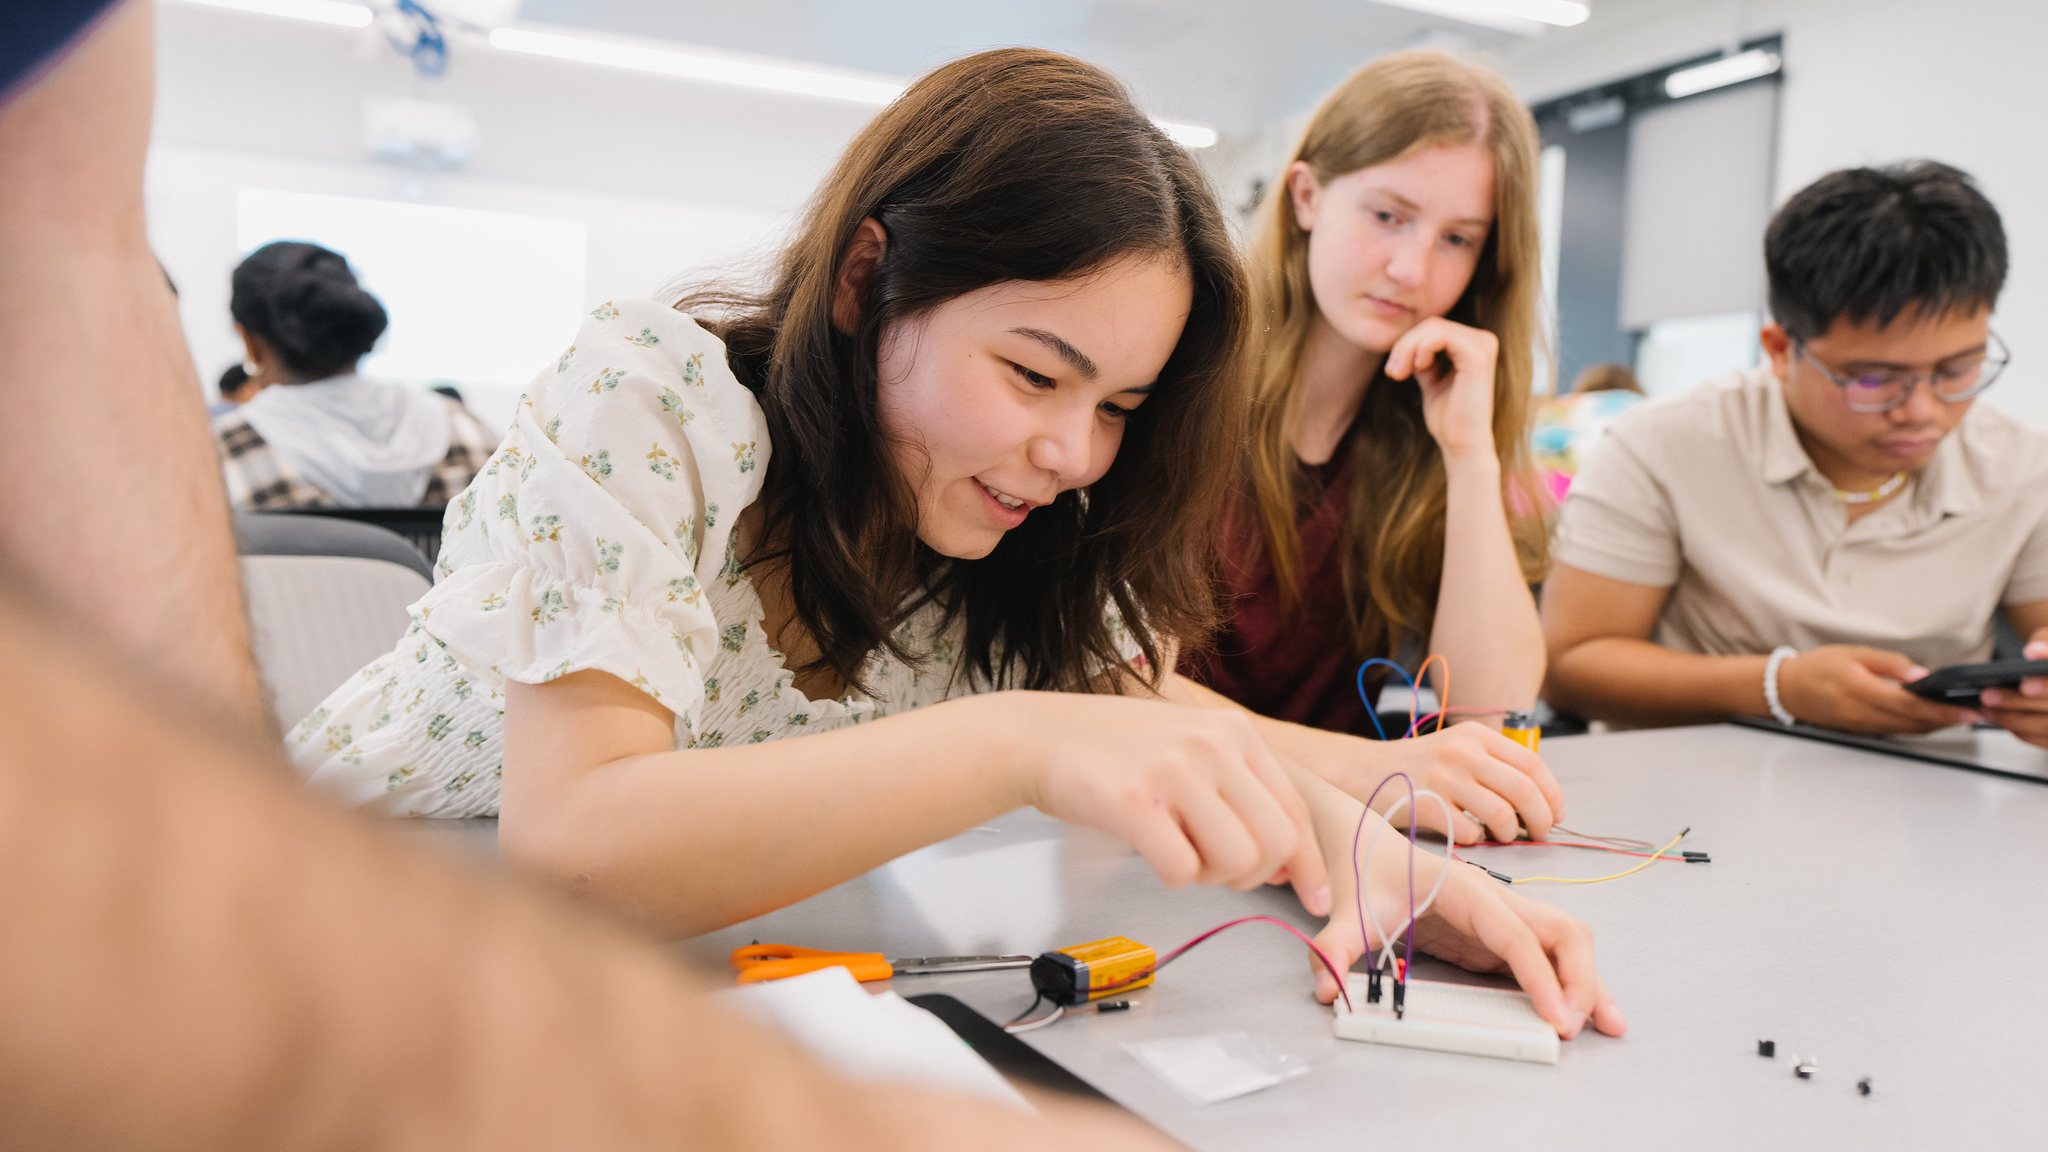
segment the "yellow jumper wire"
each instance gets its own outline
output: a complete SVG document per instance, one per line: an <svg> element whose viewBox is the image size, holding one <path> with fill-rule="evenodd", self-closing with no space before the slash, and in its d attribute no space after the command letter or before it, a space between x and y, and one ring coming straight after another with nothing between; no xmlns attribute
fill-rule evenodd
<svg viewBox="0 0 2048 1152"><path fill-rule="evenodd" d="M1650 858L1624 871L1606 876L1590 878L1571 878L1551 876L1516 877L1511 883L1517 884L1529 882L1540 881L1574 884L1585 884L1601 882L1622 878L1643 870L1662 859L1667 858L1663 855L1689 834L1690 830L1688 826L1663 846Z"/></svg>

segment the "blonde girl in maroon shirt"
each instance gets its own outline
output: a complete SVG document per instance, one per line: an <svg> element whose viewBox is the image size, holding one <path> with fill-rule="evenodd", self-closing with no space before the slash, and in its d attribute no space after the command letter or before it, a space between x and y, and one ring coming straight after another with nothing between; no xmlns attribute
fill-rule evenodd
<svg viewBox="0 0 2048 1152"><path fill-rule="evenodd" d="M1412 52L1385 57L1351 76L1322 103L1264 206L1251 262L1261 332L1252 451L1224 562L1232 616L1211 647L1186 659L1183 671L1260 715L1268 743L1360 798L1399 768L1451 799L1456 840L1513 839L1520 827L1541 838L1562 814L1561 792L1540 759L1496 733L1503 710L1532 708L1544 673L1544 647L1529 584L1541 578L1547 555L1525 448L1539 280L1535 192L1538 140L1530 115L1498 76L1440 53ZM1415 660L1440 653L1451 671L1453 718L1441 737L1377 745L1359 686L1359 665L1369 657ZM1365 690L1376 694L1383 676L1367 676ZM1422 820L1443 822L1427 805Z"/></svg>

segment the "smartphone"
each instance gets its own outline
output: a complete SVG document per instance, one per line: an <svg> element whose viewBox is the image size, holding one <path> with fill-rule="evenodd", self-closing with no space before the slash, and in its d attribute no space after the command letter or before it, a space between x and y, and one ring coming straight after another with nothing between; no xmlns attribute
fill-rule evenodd
<svg viewBox="0 0 2048 1152"><path fill-rule="evenodd" d="M1924 698L1959 707L1972 708L1980 706L1980 692L1987 688L2017 688L2023 678L2048 676L2048 660L2030 660L2020 659L1948 666L1934 671L1920 680L1904 685L1910 691Z"/></svg>

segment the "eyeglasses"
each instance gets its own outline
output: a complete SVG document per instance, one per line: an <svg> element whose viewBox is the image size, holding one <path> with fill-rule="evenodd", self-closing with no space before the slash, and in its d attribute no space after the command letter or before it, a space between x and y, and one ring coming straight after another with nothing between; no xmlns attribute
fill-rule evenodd
<svg viewBox="0 0 2048 1152"><path fill-rule="evenodd" d="M1803 340L1794 339L1794 346L1831 382L1841 389L1846 405L1853 411L1871 413L1892 410L1906 404L1918 382L1925 378L1934 396L1952 404L1975 397L1993 384L2011 360L2009 352L1995 333L1989 333L1985 350L1950 359L1927 372L1887 370L1848 376L1838 374L1814 356Z"/></svg>

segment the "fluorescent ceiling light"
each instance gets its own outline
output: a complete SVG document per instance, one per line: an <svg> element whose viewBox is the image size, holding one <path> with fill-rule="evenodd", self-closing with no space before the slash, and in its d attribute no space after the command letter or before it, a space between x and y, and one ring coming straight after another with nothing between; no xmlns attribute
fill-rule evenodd
<svg viewBox="0 0 2048 1152"><path fill-rule="evenodd" d="M363 5L332 0L185 0L189 3L244 12L305 20L332 25L354 28L366 28L374 21L371 9Z"/></svg>
<svg viewBox="0 0 2048 1152"><path fill-rule="evenodd" d="M1761 49L1751 50L1671 73L1666 77L1665 90L1668 97L1675 99L1776 73L1781 68L1781 57L1776 53Z"/></svg>
<svg viewBox="0 0 2048 1152"><path fill-rule="evenodd" d="M895 78L819 68L790 62L779 62L708 53L681 46L623 42L524 27L504 27L491 31L488 42L499 50L654 73L684 79L719 83L882 106L900 96L908 84ZM1213 146L1219 138L1215 129L1200 125L1154 120L1168 137L1189 148Z"/></svg>
<svg viewBox="0 0 2048 1152"><path fill-rule="evenodd" d="M1169 139L1190 148L1207 148L1217 143L1219 136L1216 130L1206 126L1168 121L1155 118L1153 122Z"/></svg>
<svg viewBox="0 0 2048 1152"><path fill-rule="evenodd" d="M1536 25L1572 26L1585 22L1590 16L1589 5L1579 0L1377 0L1382 4L1456 19L1467 23L1527 34L1537 31Z"/></svg>
<svg viewBox="0 0 2048 1152"><path fill-rule="evenodd" d="M1509 0L1500 6L1507 15L1519 16L1555 26L1569 27L1585 22L1590 16L1589 5L1578 0Z"/></svg>
<svg viewBox="0 0 2048 1152"><path fill-rule="evenodd" d="M892 102L906 87L901 81L789 64L768 63L675 48L646 46L507 26L490 32L489 43L500 50L706 81L875 105Z"/></svg>
<svg viewBox="0 0 2048 1152"><path fill-rule="evenodd" d="M502 27L489 32L490 46L505 51L692 79L880 106L895 100L907 86L904 81L888 77L707 53L676 46L626 43L524 27ZM374 15L370 8L340 0L185 0L190 3L238 11L300 19L355 28L369 27ZM1207 126L1154 119L1154 123L1172 140L1191 148L1209 148L1219 140L1216 130Z"/></svg>

